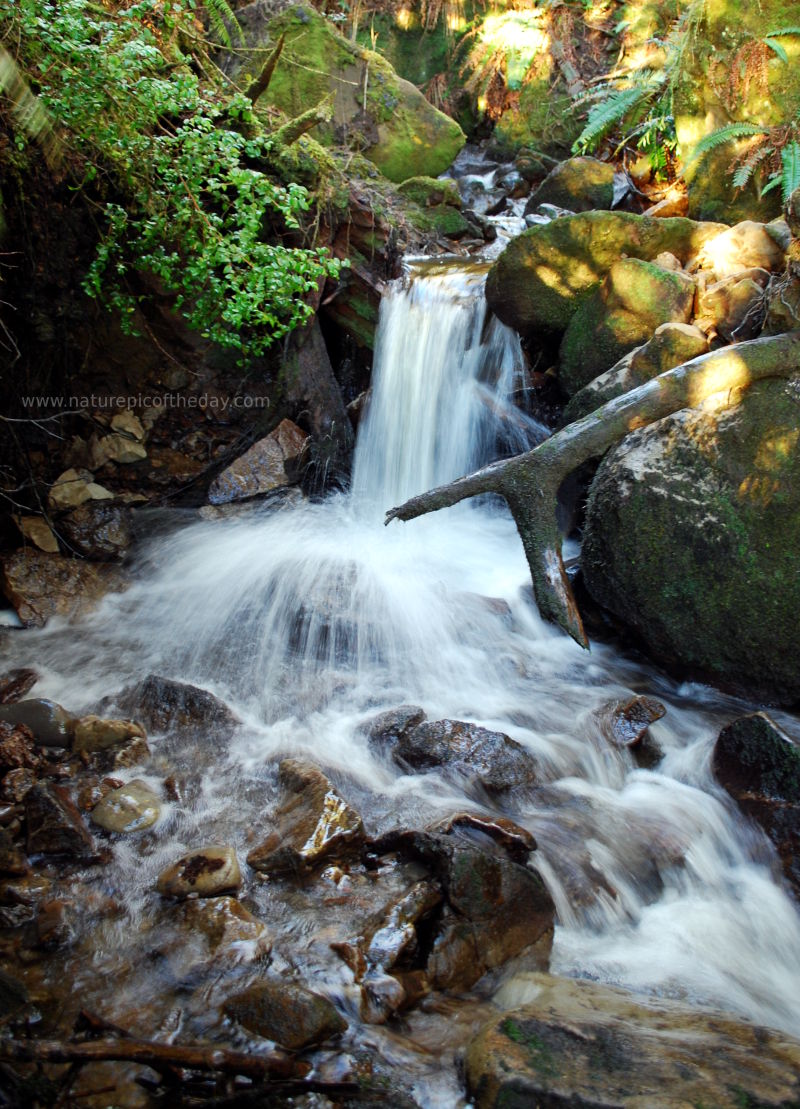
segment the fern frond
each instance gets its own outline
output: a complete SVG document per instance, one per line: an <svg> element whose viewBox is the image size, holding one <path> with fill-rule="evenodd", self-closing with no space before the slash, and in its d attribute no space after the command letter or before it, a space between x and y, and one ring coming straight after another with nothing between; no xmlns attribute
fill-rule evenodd
<svg viewBox="0 0 800 1109"><path fill-rule="evenodd" d="M785 146L781 151L782 170L781 179L782 200L785 205L793 191L800 186L800 146L795 140Z"/></svg>
<svg viewBox="0 0 800 1109"><path fill-rule="evenodd" d="M764 134L766 129L750 123L731 123L710 133L700 140L687 164L687 169L698 162L715 149L727 143L741 138Z"/></svg>
<svg viewBox="0 0 800 1109"><path fill-rule="evenodd" d="M800 35L800 25L794 25L767 32L765 38L769 39L795 35Z"/></svg>
<svg viewBox="0 0 800 1109"><path fill-rule="evenodd" d="M229 49L233 46L231 28L239 43L245 41L241 26L227 0L205 0L205 6L210 28L221 45Z"/></svg>
<svg viewBox="0 0 800 1109"><path fill-rule="evenodd" d="M782 45L777 41L769 37L765 37L764 42L779 58L783 63L788 63L789 59L788 53Z"/></svg>
<svg viewBox="0 0 800 1109"><path fill-rule="evenodd" d="M610 130L653 93L653 87L645 85L635 85L634 87L617 90L606 99L598 103L590 110L586 124L581 133L575 141L572 148L574 153L583 152L594 147L607 135Z"/></svg>

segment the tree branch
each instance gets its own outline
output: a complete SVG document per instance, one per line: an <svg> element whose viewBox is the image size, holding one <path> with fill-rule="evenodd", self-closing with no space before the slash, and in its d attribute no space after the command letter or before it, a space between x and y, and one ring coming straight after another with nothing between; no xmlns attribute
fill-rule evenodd
<svg viewBox="0 0 800 1109"><path fill-rule="evenodd" d="M286 123L273 133L272 137L278 145L289 146L305 133L320 123L329 122L332 116L333 108L331 97L327 96L319 104Z"/></svg>
<svg viewBox="0 0 800 1109"><path fill-rule="evenodd" d="M260 97L266 92L271 80L285 43L285 33L283 33L272 51L267 58L258 77L248 87L245 94L254 106Z"/></svg>

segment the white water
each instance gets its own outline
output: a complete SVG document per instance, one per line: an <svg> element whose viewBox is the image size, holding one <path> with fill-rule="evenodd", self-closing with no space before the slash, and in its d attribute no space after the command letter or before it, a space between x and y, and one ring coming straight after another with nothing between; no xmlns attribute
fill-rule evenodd
<svg viewBox="0 0 800 1109"><path fill-rule="evenodd" d="M495 323L485 329L480 273L444 267L423 270L406 286L396 286L383 303L371 408L358 442L352 495L230 521L195 523L152 543L142 555L138 583L81 625L8 634L6 644L14 662L34 662L45 675L36 694L53 696L78 713L150 671L209 687L231 704L247 723L228 749L181 753L155 736L156 763L165 774L178 768L190 781L191 808L175 808L160 827L161 841L140 855L134 845L117 849L116 871L131 907L145 903L159 868L181 846L211 836L234 841L243 851L276 757L306 752L337 778L361 808L369 829L420 823L481 800L432 774L406 775L371 754L359 726L373 714L405 702L422 705L431 720L449 715L505 731L540 758L551 788L532 799L510 799L510 813L537 834L536 859L557 901L559 916L552 969L713 1004L800 1035L800 918L776 877L780 870L765 838L746 823L709 775L709 755L719 727L746 707L697 687L680 688L601 646L588 654L540 620L528 597L528 572L513 523L497 504L467 505L408 524L381 525L386 508L488 460L511 427L504 449L520 449L539 430L509 406L507 394L519 384L520 352L512 333ZM669 711L651 730L667 754L657 773L644 771L604 741L594 713L605 701L635 692L657 695ZM487 604L485 598L504 598L509 610Z"/></svg>

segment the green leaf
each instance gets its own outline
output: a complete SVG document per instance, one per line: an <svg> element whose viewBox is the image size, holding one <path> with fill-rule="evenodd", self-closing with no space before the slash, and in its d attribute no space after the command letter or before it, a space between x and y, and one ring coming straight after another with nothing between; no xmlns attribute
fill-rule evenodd
<svg viewBox="0 0 800 1109"><path fill-rule="evenodd" d="M788 63L789 57L784 47L774 39L767 36L764 40L765 43L784 63Z"/></svg>
<svg viewBox="0 0 800 1109"><path fill-rule="evenodd" d="M785 205L793 191L800 187L800 146L796 141L792 141L781 150L782 172L780 176L783 202Z"/></svg>
<svg viewBox="0 0 800 1109"><path fill-rule="evenodd" d="M767 133L766 129L753 124L745 123L732 123L714 131L700 140L687 163L687 169L701 160L718 147L735 140Z"/></svg>

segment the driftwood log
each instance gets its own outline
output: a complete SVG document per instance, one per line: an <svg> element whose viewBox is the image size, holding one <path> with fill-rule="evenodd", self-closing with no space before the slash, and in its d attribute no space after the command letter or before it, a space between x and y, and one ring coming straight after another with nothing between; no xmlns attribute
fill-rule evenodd
<svg viewBox="0 0 800 1109"><path fill-rule="evenodd" d="M758 339L710 352L666 372L560 430L531 451L504 460L411 499L386 513L386 524L396 519L407 521L481 494L495 493L506 499L524 546L540 616L559 625L584 648L590 645L563 564L555 507L558 490L565 478L585 462L598 458L629 433L683 408L696 407L714 396L719 408L735 402L741 389L758 380L773 377L788 378L800 373L800 330Z"/></svg>

